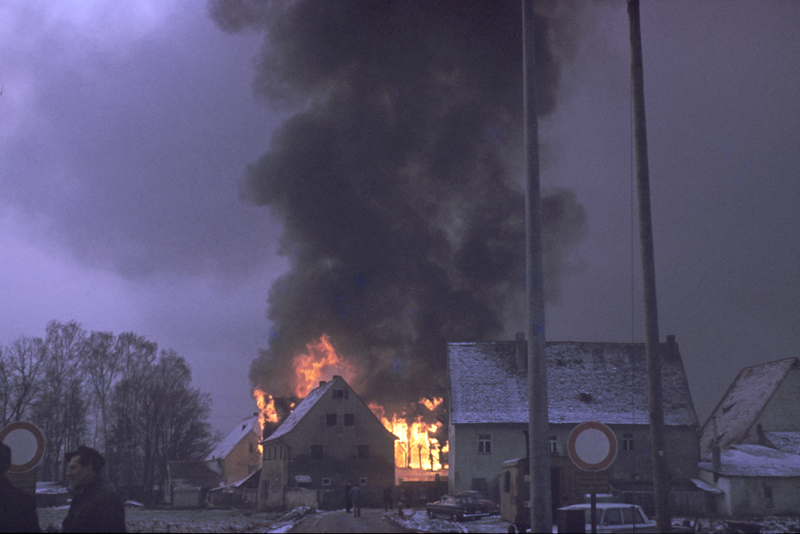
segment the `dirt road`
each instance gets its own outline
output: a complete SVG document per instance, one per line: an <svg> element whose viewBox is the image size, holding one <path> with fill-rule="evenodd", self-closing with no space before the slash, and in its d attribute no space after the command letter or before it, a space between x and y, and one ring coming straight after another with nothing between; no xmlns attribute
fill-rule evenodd
<svg viewBox="0 0 800 534"><path fill-rule="evenodd" d="M398 533L409 532L381 518L387 512L377 509L362 509L362 517L354 517L343 510L313 514L304 519L289 532L295 533Z"/></svg>

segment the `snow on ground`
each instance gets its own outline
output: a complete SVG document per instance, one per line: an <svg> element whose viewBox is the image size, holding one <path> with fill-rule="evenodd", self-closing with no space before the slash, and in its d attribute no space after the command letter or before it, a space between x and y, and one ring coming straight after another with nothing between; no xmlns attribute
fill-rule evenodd
<svg viewBox="0 0 800 534"><path fill-rule="evenodd" d="M314 511L306 507L296 509L286 514L257 512L241 510L153 510L125 507L127 531L131 533L145 532L198 533L212 533L216 532L229 533L280 533L287 532L301 519ZM60 530L61 524L67 513L68 507L38 509L39 520L41 529L46 532L56 532Z"/></svg>
<svg viewBox="0 0 800 534"><path fill-rule="evenodd" d="M474 533L506 533L510 524L496 516L488 517L460 522L455 522L440 518L428 519L425 509L406 510L402 518L396 513L387 514L385 517L394 523L405 528L418 532L432 533L447 532Z"/></svg>
<svg viewBox="0 0 800 534"><path fill-rule="evenodd" d="M762 534L778 534L794 532L800 532L800 518L796 517L784 517L768 516L763 518L755 518L732 520L713 519L703 518L673 518L672 523L673 527L687 527L692 529L692 531L706 533L724 533L735 532L743 529L741 524L758 525Z"/></svg>

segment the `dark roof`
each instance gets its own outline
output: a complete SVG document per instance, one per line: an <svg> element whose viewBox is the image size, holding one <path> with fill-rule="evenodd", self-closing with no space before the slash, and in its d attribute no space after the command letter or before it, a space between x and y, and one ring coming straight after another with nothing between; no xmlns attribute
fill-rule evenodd
<svg viewBox="0 0 800 534"><path fill-rule="evenodd" d="M611 424L648 424L646 353L644 343L548 342L546 346L549 415L550 423L578 423L590 420ZM496 423L527 423L528 416L527 374L517 372L515 364L516 342L449 343L449 372L451 403L451 422L455 424ZM665 424L697 426L698 422L677 344L662 344L663 398Z"/></svg>
<svg viewBox="0 0 800 534"><path fill-rule="evenodd" d="M222 481L221 476L209 468L207 464L203 461L172 461L168 462L168 472L170 477L175 484L179 486L215 487Z"/></svg>
<svg viewBox="0 0 800 534"><path fill-rule="evenodd" d="M720 446L724 451L734 444L738 444L752 426L791 368L799 363L797 358L790 358L743 368L703 426L700 441L701 453L709 454L712 441L715 435L720 437Z"/></svg>

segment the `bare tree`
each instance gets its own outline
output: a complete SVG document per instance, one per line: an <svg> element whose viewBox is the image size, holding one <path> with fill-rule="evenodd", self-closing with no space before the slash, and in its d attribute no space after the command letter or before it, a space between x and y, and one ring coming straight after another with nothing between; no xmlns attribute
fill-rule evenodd
<svg viewBox="0 0 800 534"><path fill-rule="evenodd" d="M3 351L0 360L0 410L3 426L11 422L20 420L30 415L31 406L39 387L40 380L44 372L45 354L45 347L42 338L21 336Z"/></svg>
<svg viewBox="0 0 800 534"><path fill-rule="evenodd" d="M80 369L80 353L86 339L86 333L76 322L62 323L58 321L51 321L47 326L45 342L46 353L45 372L41 390L36 402L33 417L47 438L43 463L45 479L61 479L64 474L63 455L69 446L74 446L82 440L85 429L86 401L83 389L83 379ZM79 420L83 413L83 421Z"/></svg>
<svg viewBox="0 0 800 534"><path fill-rule="evenodd" d="M106 332L92 332L86 340L80 353L83 373L90 388L95 412L95 440L100 433L101 448L104 452L108 449L107 402L114 382L120 373L121 352L116 345L116 339L112 333Z"/></svg>

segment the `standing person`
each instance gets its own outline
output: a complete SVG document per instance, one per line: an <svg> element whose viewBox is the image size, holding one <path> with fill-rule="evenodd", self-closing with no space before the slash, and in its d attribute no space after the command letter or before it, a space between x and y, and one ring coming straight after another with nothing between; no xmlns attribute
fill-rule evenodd
<svg viewBox="0 0 800 534"><path fill-rule="evenodd" d="M4 443L0 442L0 533L23 533L40 532L35 502L33 497L12 485L5 474L11 466L11 448Z"/></svg>
<svg viewBox="0 0 800 534"><path fill-rule="evenodd" d="M354 517L361 517L361 502L362 490L358 485L354 485L350 492L352 500L353 509Z"/></svg>
<svg viewBox="0 0 800 534"><path fill-rule="evenodd" d="M346 513L350 513L352 506L352 501L351 492L352 486L348 481L345 486L345 503Z"/></svg>
<svg viewBox="0 0 800 534"><path fill-rule="evenodd" d="M125 532L124 506L122 501L108 486L102 478L101 471L106 462L104 458L97 450L81 445L78 449L65 455L68 462L67 476L72 494L72 501L67 515L62 524L62 533L81 532L94 532L121 533Z"/></svg>
<svg viewBox="0 0 800 534"><path fill-rule="evenodd" d="M386 512L392 509L392 487L387 487L384 491L383 495L383 499L385 510Z"/></svg>

